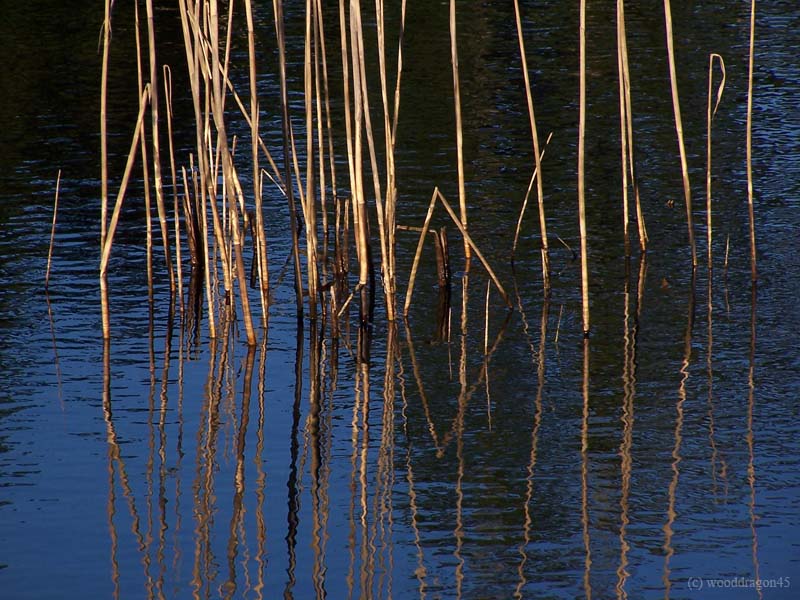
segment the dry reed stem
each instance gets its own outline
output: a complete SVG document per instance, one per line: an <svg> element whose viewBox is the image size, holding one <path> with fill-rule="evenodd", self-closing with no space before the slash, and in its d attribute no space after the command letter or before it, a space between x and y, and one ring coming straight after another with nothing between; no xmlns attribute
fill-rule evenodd
<svg viewBox="0 0 800 600"><path fill-rule="evenodd" d="M624 14L624 0L617 0L616 8L617 26L617 53L620 123L623 206L623 232L625 256L630 256L630 242L628 230L629 222L628 177L628 120L629 116L625 93L625 83L626 73L623 66L623 55L624 51L623 40L625 35Z"/></svg>
<svg viewBox="0 0 800 600"><path fill-rule="evenodd" d="M157 212L161 231L165 262L169 278L171 292L174 293L176 288L175 275L171 259L170 244L166 214L161 167L159 123L158 69L157 65L155 43L155 30L152 0L145 0L147 23L151 93L152 147L153 159L153 169Z"/></svg>
<svg viewBox="0 0 800 600"><path fill-rule="evenodd" d="M150 190L149 164L147 148L146 134L143 130L140 138L144 191L146 242L146 269L148 285L148 299L152 305L154 292L153 275L152 246L152 206ZM139 10L139 4L137 1L134 6L135 20L135 39L138 89L139 97L142 98L144 83L141 50Z"/></svg>
<svg viewBox="0 0 800 600"><path fill-rule="evenodd" d="M756 255L756 244L753 197L752 156L752 109L753 87L754 59L755 19L755 12L756 0L751 0L749 53L748 70L747 116L746 121L746 160L749 226L750 242L751 274L751 281L755 282L758 278Z"/></svg>
<svg viewBox="0 0 800 600"><path fill-rule="evenodd" d="M454 105L456 124L456 133L459 203L461 224L465 232L467 227L467 214L463 148L463 138L460 91L458 54L457 45L456 0L449 0L449 16L451 59L453 77ZM465 257L467 265L466 269L468 272L469 260L471 255L470 248L465 235L464 247Z"/></svg>
<svg viewBox="0 0 800 600"><path fill-rule="evenodd" d="M384 268L384 287L386 299L387 317L389 321L394 321L396 309L395 302L395 233L396 225L395 221L397 192L396 183L393 128L390 115L387 85L385 40L384 5L383 0L375 0L376 11L380 86L383 110L386 171L386 193L384 207L382 234L386 239L385 243ZM394 98L399 102L399 94Z"/></svg>
<svg viewBox="0 0 800 600"><path fill-rule="evenodd" d="M553 134L551 131L545 143L545 148L542 148L537 165L535 168L529 183L520 213L517 221L511 253L511 262L513 263L521 229L522 222L534 181L538 177L539 167L544 156L547 147L552 139ZM543 206L539 206L542 211L540 213L540 218L543 214ZM548 271L548 288L549 286L549 269ZM548 256L548 266L549 264L549 254Z"/></svg>
<svg viewBox="0 0 800 600"><path fill-rule="evenodd" d="M182 258L180 224L180 215L178 195L177 176L174 147L172 120L172 76L170 67L167 65L163 65L163 80L164 84L168 141L169 155L173 194L174 231L175 239L175 262L176 270L177 288L181 313L184 309L184 304L182 278Z"/></svg>
<svg viewBox="0 0 800 600"><path fill-rule="evenodd" d="M328 153L330 176L330 185L335 211L339 204L339 199L336 176L336 160L333 143L333 133L330 103L330 98L328 77L327 54L325 39L325 30L324 17L322 7L322 0L317 0L317 7L316 11L318 23L319 37L319 48L321 57L322 69L322 81L325 115L325 123L327 135ZM326 223L324 223L323 253L327 256L327 250L329 231ZM323 214L325 219L327 219L327 209Z"/></svg>
<svg viewBox="0 0 800 600"><path fill-rule="evenodd" d="M623 235L625 247L625 256L630 256L630 238L629 234L630 214L629 189L632 185L635 201L640 251L645 252L648 239L640 200L638 184L635 173L633 125L630 77L624 9L624 0L617 0L617 54L619 93L621 143L621 153L623 188Z"/></svg>
<svg viewBox="0 0 800 600"><path fill-rule="evenodd" d="M490 265L473 241L450 205L442 194L438 192L437 196L460 231L466 242L469 245L481 262L489 275L509 308L513 308L510 299Z"/></svg>
<svg viewBox="0 0 800 600"><path fill-rule="evenodd" d="M415 254L410 275L404 306L403 315L407 316L410 308L417 271L425 240L430 224L437 197L439 193L438 187L436 187L433 192L431 199L421 232L420 237Z"/></svg>
<svg viewBox="0 0 800 600"><path fill-rule="evenodd" d="M706 180L707 200L706 204L707 214L707 253L709 273L713 269L712 257L712 205L711 182L712 138L712 122L717 110L724 90L726 78L725 65L723 58L719 54L711 53L709 57L708 78L707 117L707 159ZM713 68L715 58L718 59L722 73L722 80L717 90L716 101L712 110Z"/></svg>
<svg viewBox="0 0 800 600"><path fill-rule="evenodd" d="M670 76L672 100L680 156L684 194L686 206L688 235L691 252L693 269L697 266L696 244L695 243L692 210L691 190L688 171L687 159L684 141L682 120L681 115L674 51L673 31L670 0L664 0L664 5L666 29L666 39Z"/></svg>
<svg viewBox="0 0 800 600"><path fill-rule="evenodd" d="M313 91L314 87L313 70L313 41L314 3L310 0L306 0L304 59L304 92L306 143L306 173L305 196L303 204L306 235L307 275L308 280L309 314L311 319L316 319L318 295L317 242L315 175L315 165Z"/></svg>
<svg viewBox="0 0 800 600"><path fill-rule="evenodd" d="M583 332L585 337L589 336L590 328L588 270L587 236L585 202L585 183L584 174L585 152L586 82L586 0L580 0L579 52L580 60L579 103L578 169L578 190L579 222L581 249L581 279Z"/></svg>
<svg viewBox="0 0 800 600"><path fill-rule="evenodd" d="M540 151L538 132L536 124L532 94L523 35L521 18L518 0L514 0L515 19L527 102L529 121L532 135L535 166L534 177L536 177L541 239L541 253L544 296L550 296L549 251L544 204L543 185L541 173L541 159L545 150ZM521 213L515 236L514 247L515 249L520 227L522 217ZM512 262L514 253L512 249ZM547 141L549 144L550 136Z"/></svg>
<svg viewBox="0 0 800 600"><path fill-rule="evenodd" d="M143 134L143 123L145 110L150 98L150 86L146 85L144 89L139 103L140 107L124 172L115 204L107 229L101 253L99 272L101 299L101 315L103 339L110 340L110 321L108 295L107 268L114 236L128 183L134 163L137 147Z"/></svg>
<svg viewBox="0 0 800 600"><path fill-rule="evenodd" d="M245 0L245 4L248 44L248 56L250 88L250 114L252 165L255 214L255 229L254 244L256 248L257 263L260 282L260 296L262 300L262 314L264 320L267 316L267 305L265 301L269 293L269 274L266 237L263 210L263 204L259 160L259 106L257 88L257 78L255 44L252 5L251 0Z"/></svg>
<svg viewBox="0 0 800 600"><path fill-rule="evenodd" d="M487 286L485 298L485 316L484 339L484 356L488 355L489 327L489 301L491 285L491 281L487 281ZM487 378L487 391L488 389L488 369L486 374Z"/></svg>
<svg viewBox="0 0 800 600"><path fill-rule="evenodd" d="M273 0L274 17L279 63L279 71L281 102L283 149L284 165L284 182L289 210L292 235L293 262L295 278L295 295L298 320L302 318L303 312L302 276L300 261L299 244L297 228L297 216L292 182L290 144L289 144L291 125L289 113L287 81L286 73L285 39L283 9L283 0Z"/></svg>
<svg viewBox="0 0 800 600"><path fill-rule="evenodd" d="M49 281L51 269L51 263L54 245L58 206L59 192L60 188L61 170L59 169L57 176L52 224L48 254L45 277L44 288L47 292L49 285Z"/></svg>
<svg viewBox="0 0 800 600"><path fill-rule="evenodd" d="M100 238L101 248L104 246L107 232L108 185L107 119L108 62L109 58L111 27L111 0L104 1L103 42L101 77L100 123L101 167L101 234Z"/></svg>

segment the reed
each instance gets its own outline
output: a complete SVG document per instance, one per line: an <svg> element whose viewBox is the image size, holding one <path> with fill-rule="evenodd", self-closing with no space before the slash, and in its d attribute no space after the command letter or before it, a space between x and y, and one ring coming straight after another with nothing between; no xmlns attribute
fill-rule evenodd
<svg viewBox="0 0 800 600"><path fill-rule="evenodd" d="M280 100L282 162L273 160L261 131L256 44L256 9L251 0L222 4L217 0L179 0L178 4L196 137L187 162L176 154L171 69L162 64L163 82L156 82L158 60L153 1L144 0L146 23L139 23L139 2L134 5L139 109L149 126L133 132L138 148L127 157L130 165L141 152L149 297L153 299L152 227L157 213L170 289L180 297L183 311L182 226L191 258L193 287L189 297L196 299L204 286L210 337L217 338L219 327L240 319L248 344L255 345L256 337L250 294L258 294L265 327L271 306L264 184L267 177L286 198L291 235L292 252L272 285L279 285L292 261L297 318L305 316L304 286L308 295L308 317L331 316L331 332L349 331L349 319L341 323L353 299L359 297L361 325L372 322L379 268L387 321L397 320L397 229L418 231L420 235L405 294L403 316L408 315L426 237L432 233L436 252L441 324L450 313L447 241L443 229L431 230L436 203L440 203L463 237L466 273L476 255L506 304L512 306L500 280L468 232L467 202L456 0L448 1L449 57L452 66L458 208L435 188L422 228L398 225L399 204L397 150L407 1L399 3L399 22L390 23L385 0L374 0L374 11L359 0L338 0L340 56L327 56L323 0L307 0L292 16L303 29L296 59L288 57L284 0L272 0ZM634 133L624 0L616 1L616 32L622 175L622 218L626 257L631 254L630 223L636 218L641 252L648 244L635 166ZM511 254L512 269L526 208L536 184L544 296L550 295L552 282L542 168L545 151L553 134L540 144L520 3L514 0L513 9L534 157L533 173L517 220ZM580 0L577 189L580 244L582 328L585 337L591 333L585 174L586 151L586 0ZM108 0L103 28L103 70L101 74L101 307L104 336L109 335L107 263L119 206L109 221L106 109L112 2ZM693 267L696 262L689 177L677 85L670 0L664 0L671 94L680 155ZM751 6L751 49L748 94L748 203L751 219L751 275L756 279L752 197L751 134L754 2ZM711 108L712 82L709 78L707 173L708 256L711 265L711 126L716 107ZM246 75L238 81L235 48L240 34L247 44ZM248 157L237 155L238 110L247 126ZM163 173L161 141L165 121L170 175ZM172 179L172 208L166 209L164 179ZM709 70L717 60L723 72L716 105L725 83L724 61L712 54ZM290 81L297 81L298 93L295 107L290 101ZM358 265L350 279L350 250L354 248ZM346 156L347 174L337 177L336 168ZM332 112L332 95L341 94L341 107ZM329 237L333 232L335 258L329 261ZM341 75L341 86L329 78L329 68ZM174 213L174 231L168 233L168 212ZM128 170L118 200L121 204L130 175ZM243 30L237 31L237 10L243 14ZM343 116L343 136L333 125ZM166 111L160 105L159 88L163 90ZM49 284L50 256L45 284Z"/></svg>
<svg viewBox="0 0 800 600"><path fill-rule="evenodd" d="M585 131L586 109L586 0L580 0L579 51L580 68L579 87L579 121L578 144L578 204L580 239L582 310L583 333L584 337L588 337L590 329L587 236L585 200Z"/></svg>
<svg viewBox="0 0 800 600"><path fill-rule="evenodd" d="M294 285L298 322L303 316L303 304L302 273L300 258L297 211L295 206L291 167L292 157L290 150L291 124L289 110L286 65L285 34L283 10L283 0L273 0L274 20L279 63L279 72L281 103L283 156L284 162L284 177L286 194L290 217L294 273Z"/></svg>
<svg viewBox="0 0 800 600"><path fill-rule="evenodd" d="M711 180L712 138L712 122L720 103L723 91L725 86L726 76L724 59L719 54L713 53L709 55L708 80L707 115L707 153L706 186L707 238L707 256L709 273L713 268L712 256L712 203ZM722 76L722 79L717 90L716 100L712 111L713 68L715 59L719 62Z"/></svg>
<svg viewBox="0 0 800 600"><path fill-rule="evenodd" d="M454 106L456 125L456 138L458 181L458 191L461 226L465 232L467 228L467 211L464 166L462 121L457 36L456 0L449 0L449 18L450 40L452 72L453 76ZM470 247L464 236L464 252L468 271L471 254Z"/></svg>
<svg viewBox="0 0 800 600"><path fill-rule="evenodd" d="M684 140L684 136L678 89L673 36L673 27L670 0L664 0L664 6L666 30L666 38L673 108L677 136L679 149L687 220L688 235L693 269L697 266L697 258L693 224L691 191Z"/></svg>
<svg viewBox="0 0 800 600"><path fill-rule="evenodd" d="M180 310L184 311L183 283L181 237L179 199L173 133L172 72L168 65L163 65L163 81L164 85L168 141L169 157L173 196L173 219L174 223L176 279ZM186 190L186 179L184 170L184 185Z"/></svg>
<svg viewBox="0 0 800 600"><path fill-rule="evenodd" d="M268 316L268 307L267 300L269 293L269 268L267 252L267 244L264 220L261 178L261 171L259 163L259 105L257 89L257 77L253 13L251 0L245 0L245 5L248 45L248 55L250 94L250 114L253 193L255 212L255 230L254 243L257 249L256 254L260 284L259 289L262 308L262 318L265 323Z"/></svg>
<svg viewBox="0 0 800 600"><path fill-rule="evenodd" d="M101 205L100 244L102 249L105 244L107 230L108 186L107 113L108 79L108 68L111 34L111 0L105 0L104 5L103 38L103 45L101 66L100 119L101 173ZM108 328L108 324L104 320L103 327L104 331ZM103 311L103 318L108 314Z"/></svg>
<svg viewBox="0 0 800 600"><path fill-rule="evenodd" d="M48 291L51 268L51 263L53 252L55 236L58 208L59 193L61 176L61 170L59 169L57 176L56 187L54 199L54 204L52 224L45 276L44 287L45 291Z"/></svg>
<svg viewBox="0 0 800 600"><path fill-rule="evenodd" d="M539 167L544 157L545 151L552 138L553 134L552 131L548 136L545 145L541 152L537 165L530 180L517 222L515 232L511 253L511 262L513 266L523 218L527 207L534 181L538 179ZM543 207L540 203L540 217L543 217ZM547 284L549 287L549 266L548 268ZM548 252L548 266L549 264L549 250Z"/></svg>
<svg viewBox="0 0 800 600"><path fill-rule="evenodd" d="M624 0L617 0L617 43L620 121L621 156L623 187L623 231L625 255L630 257L630 242L628 230L630 220L629 211L629 191L628 176L633 190L639 238L639 247L642 252L646 251L648 239L639 193L639 187L635 172L633 123L630 76L624 8Z"/></svg>
<svg viewBox="0 0 800 600"><path fill-rule="evenodd" d="M545 150L540 152L540 148L527 62L519 4L519 0L514 0L515 18L521 62L524 80L529 121L532 135L535 167L533 176L536 180L541 240L541 254L544 295L549 297L550 287L549 250L544 205L544 199L541 169L541 160ZM522 217L522 212L518 223L512 253L512 260L517 241ZM552 133L551 133L545 145L549 143ZM523 212L527 200L527 196L523 206Z"/></svg>
<svg viewBox="0 0 800 600"><path fill-rule="evenodd" d="M152 0L145 0L148 38L149 76L152 97L151 108L153 171L155 187L156 205L161 232L165 263L169 279L170 289L173 294L176 289L175 273L172 265L170 249L170 240L167 222L161 168L159 121L158 68L156 54L155 29Z"/></svg>
<svg viewBox="0 0 800 600"><path fill-rule="evenodd" d="M748 73L747 115L746 122L746 159L747 181L749 226L751 270L751 281L755 282L758 278L756 254L756 241L753 196L752 157L752 111L753 89L754 55L755 27L755 12L756 4L755 0L751 0L750 17L750 27Z"/></svg>
<svg viewBox="0 0 800 600"><path fill-rule="evenodd" d="M134 163L137 147L143 134L143 125L145 109L150 100L150 86L146 85L139 102L140 107L124 172L112 214L107 226L101 253L99 272L101 300L102 335L105 340L110 340L110 321L108 287L107 272L114 236Z"/></svg>

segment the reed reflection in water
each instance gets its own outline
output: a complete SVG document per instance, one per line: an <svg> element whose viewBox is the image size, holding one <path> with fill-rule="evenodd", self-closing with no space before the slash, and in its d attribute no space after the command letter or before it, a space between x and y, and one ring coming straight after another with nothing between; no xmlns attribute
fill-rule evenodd
<svg viewBox="0 0 800 600"><path fill-rule="evenodd" d="M107 342L103 354L103 415L106 428L109 585L115 599L139 587L147 598L270 598L281 592L285 598L502 597L526 598L548 589L569 597L639 597L660 570L659 596L681 599L686 593L686 526L692 522L697 493L707 490L713 503L746 496L749 518L751 569L759 574L757 483L755 340L756 294L752 295L746 418L746 455L721 449L731 436L714 403L714 372L710 281L704 385L690 377L695 358L695 282L690 286L670 449L651 447L659 439L641 436L654 413L639 395L641 327L647 284L647 261L643 256L635 267L628 261L621 305L620 392L616 423L609 429L601 414L602 398L593 393L592 341L584 338L577 353L559 349L549 325L556 319L549 298L541 301L537 334L518 289L515 307L487 344L487 323L470 328L470 288L481 290L485 282L464 274L458 306L457 364L452 379L420 361L420 346L409 323L383 331L378 342L369 327L355 326L353 335L331 336L325 319L298 330L293 353L264 339L254 348L241 343L233 322L206 348L171 316L161 338L150 324L147 403L132 418L121 381L114 376L115 353ZM509 394L501 374L511 346L507 338L524 340L531 377L526 406L514 408L514 438L509 438ZM421 347L425 356L449 353L438 322ZM671 475L660 481L643 457L655 450ZM694 471L700 448L707 447L707 481L698 481ZM557 375L579 365L572 393ZM481 439L505 445L495 465ZM660 548L660 569L641 554L644 549ZM561 559L553 557L554 531L563 534ZM615 444L607 454L598 446L609 432ZM730 468L746 469L746 480L730 479ZM497 514L502 520L484 524L479 516ZM661 504L661 524L647 513ZM291 380L275 374L293 365ZM492 480L479 471L488 467L495 470ZM499 390L488 391L489 372ZM706 414L701 427L691 412ZM482 292L475 296L475 308L486 300ZM498 569L487 568L486 557L493 557Z"/></svg>

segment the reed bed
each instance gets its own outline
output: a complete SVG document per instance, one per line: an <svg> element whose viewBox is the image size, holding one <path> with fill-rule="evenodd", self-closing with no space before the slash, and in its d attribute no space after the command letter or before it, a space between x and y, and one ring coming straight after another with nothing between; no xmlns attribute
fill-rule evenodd
<svg viewBox="0 0 800 600"><path fill-rule="evenodd" d="M508 308L513 307L500 277L469 232L456 1L448 3L449 57L452 70L455 161L453 174L458 191L457 211L439 190L450 182L436 181L423 223L400 222L406 215L399 190L396 153L402 94L406 1L388 11L383 0L368 6L359 0L338 0L338 23L329 26L322 0L305 0L302 12L302 42L287 49L287 26L283 0L272 1L273 32L257 31L257 9L250 0L222 5L216 0L178 0L185 65L160 64L153 0L143 0L145 24L139 23L139 2L135 4L136 59L138 70L138 111L127 161L112 210L109 203L107 100L112 2L106 1L102 41L100 122L101 152L101 246L100 283L103 338L111 337L108 272L115 232L135 165L142 169L149 298L162 282L179 300L180 311L198 317L202 299L211 339L233 322L241 323L247 344L253 346L266 328L276 286L283 280L283 271L271 277L267 224L284 217L289 223L294 294L298 321L325 319L335 336L348 327L349 310L357 304L361 328L373 322L378 285L382 288L386 320L407 319L427 239L433 240L440 292L448 311L452 269L446 230L432 227L436 207L441 207L455 226L463 244L464 273L469 273L472 256L477 258ZM639 251L646 252L648 243L635 160L631 78L623 0L616 1L616 33L624 254L630 257L629 223L637 221ZM524 17L516 0L513 9L533 155L532 176L519 213L510 256L513 268L525 210L535 182L543 293L548 298L552 289L549 240L542 169L544 154L553 133L541 144L526 46ZM577 173L579 254L582 325L584 337L591 332L588 249L591 212L586 209L586 2L580 1ZM678 92L670 0L664 0L667 57L693 267L697 266L689 176ZM751 219L752 278L756 279L750 132L755 5L751 7L751 42L747 141L748 203ZM260 91L259 44L261 39L275 49L278 87L275 99ZM420 233L410 273L398 272L398 230ZM280 107L279 147L269 149L262 119L267 101ZM707 200L709 261L711 265L711 83L709 79ZM232 48L238 41L246 45L246 76L235 82ZM165 268L153 268L153 225L157 218ZM173 137L193 123L195 137L191 148L178 150ZM191 119L176 124L173 110L179 100L191 105ZM177 67L187 74L187 90L174 90L172 73ZM189 256L191 285L185 286L184 257ZM285 199L285 209L266 202L276 194ZM330 39L339 36L339 52L328 52ZM724 87L724 61L715 54L723 73L716 104ZM402 309L396 297L405 288ZM237 152L237 144L244 144L249 152Z"/></svg>

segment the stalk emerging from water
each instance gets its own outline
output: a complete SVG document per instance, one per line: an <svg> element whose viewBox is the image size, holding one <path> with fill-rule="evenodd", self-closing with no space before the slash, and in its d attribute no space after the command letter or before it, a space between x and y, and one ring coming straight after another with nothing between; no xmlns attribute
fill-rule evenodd
<svg viewBox="0 0 800 600"><path fill-rule="evenodd" d="M450 0L449 11L451 58L453 77L454 98L458 170L458 179L459 201L461 225L466 232L467 229L467 212L464 167L463 146L463 137L461 107L457 37L456 14L456 0ZM471 252L465 236L464 243L464 250L468 269Z"/></svg>
<svg viewBox="0 0 800 600"><path fill-rule="evenodd" d="M57 216L61 174L61 170L59 169L57 177L52 224L50 240L46 270L44 287L46 292L48 290L51 267L51 263L54 245Z"/></svg>
<svg viewBox="0 0 800 600"><path fill-rule="evenodd" d="M748 80L746 135L746 161L750 242L751 274L751 279L754 283L758 278L756 258L756 245L754 215L752 171L752 108L753 86L754 56L755 22L755 0L751 0L750 23L750 34Z"/></svg>
<svg viewBox="0 0 800 600"><path fill-rule="evenodd" d="M533 101L529 76L518 0L514 0L515 17L522 68L525 86L528 113L533 143L535 167L534 175L537 183L537 193L539 212L539 219L541 238L541 256L544 294L547 298L550 293L549 260L549 250L544 205L543 188L541 168L541 161L543 149L540 154L540 146L535 117ZM519 228L519 223L514 244L515 249Z"/></svg>
<svg viewBox="0 0 800 600"><path fill-rule="evenodd" d="M682 123L675 62L672 21L670 0L664 0L664 5L666 29L666 40L670 75L672 99L680 157L687 217L688 236L691 252L693 270L697 265L697 259L693 225L691 192L683 133L683 127Z"/></svg>
<svg viewBox="0 0 800 600"><path fill-rule="evenodd" d="M585 151L586 89L586 37L585 33L586 15L586 0L580 0L579 52L580 58L579 103L578 169L578 197L580 238L582 309L582 316L584 337L588 337L590 330L589 298L588 289L588 262L586 216L585 211L585 179L584 175Z"/></svg>
<svg viewBox="0 0 800 600"><path fill-rule="evenodd" d="M707 115L707 163L706 178L707 200L707 247L708 267L710 272L712 268L712 205L711 182L712 132L712 122L720 102L725 85L726 76L724 59L719 54L713 53L709 57L708 80ZM716 101L712 110L713 69L715 58L719 61L722 74L722 80L717 90Z"/></svg>

